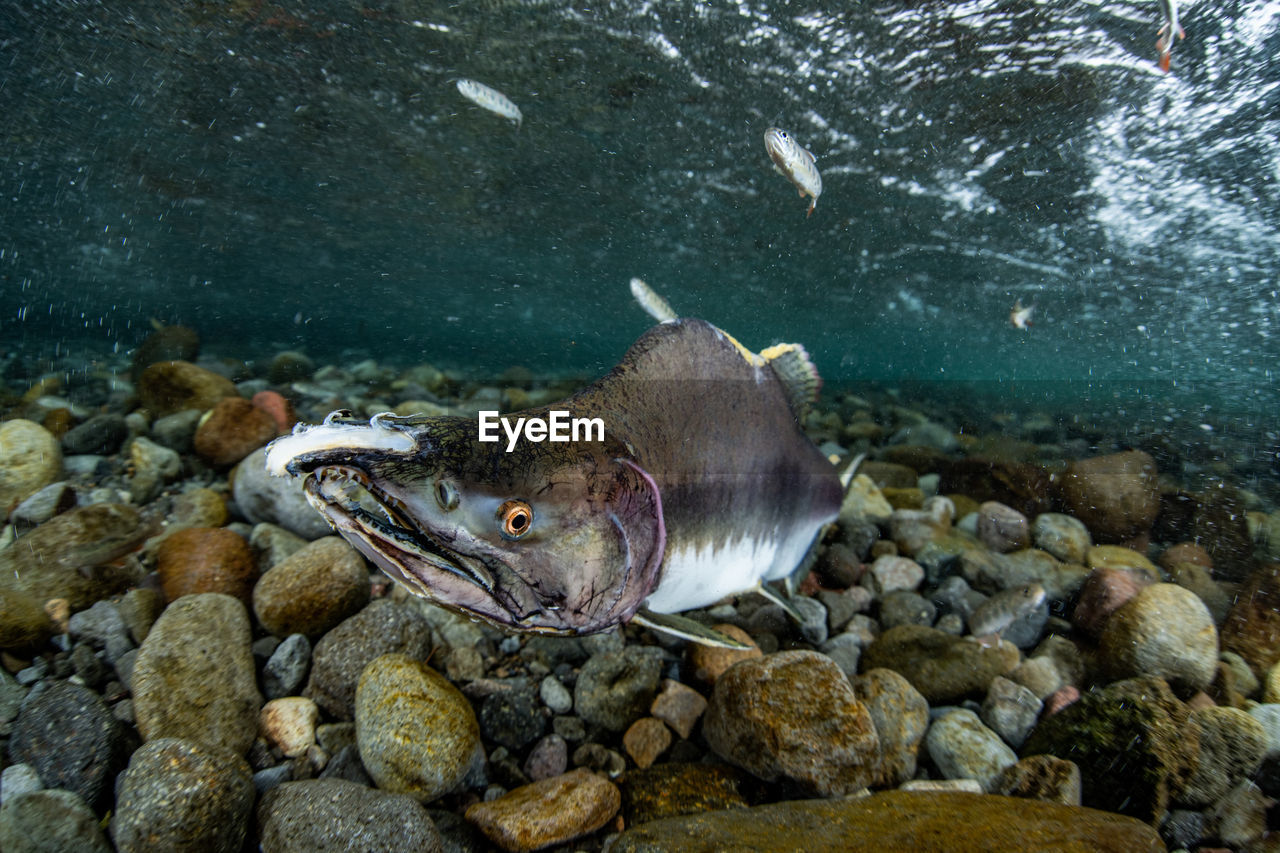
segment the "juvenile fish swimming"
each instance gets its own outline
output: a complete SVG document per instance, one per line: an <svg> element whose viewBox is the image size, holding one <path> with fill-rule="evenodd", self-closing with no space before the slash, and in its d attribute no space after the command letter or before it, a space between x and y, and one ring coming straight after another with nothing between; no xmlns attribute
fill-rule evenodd
<svg viewBox="0 0 1280 853"><path fill-rule="evenodd" d="M819 379L802 347L784 343L753 354L725 332L700 319L679 318L638 279L631 284L646 309L661 321L638 339L612 372L556 405L513 414L544 419L551 409L604 422L604 440L521 442L508 453L500 442L480 442L475 418L379 415L366 422L340 412L272 443L266 464L273 474L304 477L307 499L363 554L414 593L506 629L552 634L591 634L632 620L703 642L733 644L679 613L790 575L800 566L842 504L843 488L835 467L801 431L798 414L816 395Z"/></svg>
<svg viewBox="0 0 1280 853"><path fill-rule="evenodd" d="M764 134L764 143L776 171L788 179L796 188L801 198L807 195L812 198L805 217L810 216L815 209L817 200L823 191L822 180L816 165L816 159L812 153L803 147L786 131L776 127L769 127Z"/></svg>
<svg viewBox="0 0 1280 853"><path fill-rule="evenodd" d="M521 125L523 116L521 111L512 100L501 92L487 85L474 80L464 78L457 81L456 86L459 92L470 101L488 111L515 122L518 129Z"/></svg>

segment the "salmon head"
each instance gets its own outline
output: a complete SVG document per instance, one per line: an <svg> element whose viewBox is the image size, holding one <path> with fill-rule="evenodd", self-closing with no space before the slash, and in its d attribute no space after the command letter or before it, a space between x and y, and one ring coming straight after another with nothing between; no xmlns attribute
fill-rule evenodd
<svg viewBox="0 0 1280 853"><path fill-rule="evenodd" d="M266 465L274 475L303 477L307 500L361 553L412 592L448 608L507 629L562 635L600 632L630 619L657 582L666 539L660 494L653 478L630 458L626 447L611 441L548 443L522 442L509 453L503 443L480 442L474 418L378 415L365 423L339 411L319 425L299 427L270 446Z"/></svg>

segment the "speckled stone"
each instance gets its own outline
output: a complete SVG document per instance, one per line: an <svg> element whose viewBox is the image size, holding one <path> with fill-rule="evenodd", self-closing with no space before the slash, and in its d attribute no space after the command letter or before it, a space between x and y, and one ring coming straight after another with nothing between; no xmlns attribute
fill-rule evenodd
<svg viewBox="0 0 1280 853"><path fill-rule="evenodd" d="M629 646L616 651L595 654L586 663L579 674L574 693L576 712L587 722L615 732L623 731L635 720L647 712L656 694L661 676L663 660L661 648Z"/></svg>
<svg viewBox="0 0 1280 853"><path fill-rule="evenodd" d="M968 638L958 638L925 626L905 625L887 630L864 651L862 661L863 669L886 668L899 672L933 705L953 703L965 698L979 698L984 695L992 679L1010 672L1021 660L1020 651L1010 643L1000 642L993 645L985 645Z"/></svg>
<svg viewBox="0 0 1280 853"><path fill-rule="evenodd" d="M78 853L111 853L111 848L100 827L97 816L81 798L71 791L57 789L35 791L11 798L6 798L0 808L0 848L8 853L62 853L69 850Z"/></svg>
<svg viewBox="0 0 1280 853"><path fill-rule="evenodd" d="M996 677L992 682L981 707L980 715L983 722L999 735L1007 743L1015 748L1020 747L1035 724L1044 704L1030 689L1004 677Z"/></svg>
<svg viewBox="0 0 1280 853"><path fill-rule="evenodd" d="M185 595L203 593L224 593L248 604L258 574L255 554L242 536L227 528L191 527L174 533L163 541L155 553L156 567L166 598L171 602Z"/></svg>
<svg viewBox="0 0 1280 853"><path fill-rule="evenodd" d="M248 615L241 601L226 595L207 593L185 596L169 606L159 618L139 650L132 677L134 707L139 733L147 740L165 737L177 737L224 748L242 756L255 739L262 700L257 688Z"/></svg>
<svg viewBox="0 0 1280 853"><path fill-rule="evenodd" d="M316 639L362 609L370 600L369 570L362 556L344 540L338 537L325 537L310 543L263 574L253 591L253 608L259 622L270 633L282 637L297 633Z"/></svg>
<svg viewBox="0 0 1280 853"><path fill-rule="evenodd" d="M14 724L8 754L13 762L30 764L47 787L71 790L91 806L97 806L106 798L110 781L123 763L124 742L122 729L100 696L87 688L67 681L48 682L28 697Z"/></svg>
<svg viewBox="0 0 1280 853"><path fill-rule="evenodd" d="M1081 781L1079 767L1073 762L1048 755L1027 756L1005 769L993 780L991 793L1040 800L1071 806L1079 806L1081 802Z"/></svg>
<svg viewBox="0 0 1280 853"><path fill-rule="evenodd" d="M369 663L360 678L355 700L355 722L360 754L366 770L382 790L408 794L425 803L462 788L469 777L483 766L484 756L477 719L468 700L441 675L422 662L402 654L386 654Z"/></svg>
<svg viewBox="0 0 1280 853"><path fill-rule="evenodd" d="M319 710L313 701L304 697L290 696L268 701L260 711L260 731L268 743L277 748L288 758L295 758L305 754L310 747L315 744L315 732L319 717Z"/></svg>
<svg viewBox="0 0 1280 853"><path fill-rule="evenodd" d="M522 786L493 801L477 803L467 808L466 819L476 826L492 841L506 851L531 851L567 842L592 832L605 825L618 812L622 798L617 787L606 779L584 768L579 768L561 776Z"/></svg>
<svg viewBox="0 0 1280 853"><path fill-rule="evenodd" d="M1262 724L1245 712L1234 708L1211 707L1192 711L1191 723L1200 727L1199 758L1196 768L1179 800L1189 807L1204 807L1216 802L1242 781L1253 777L1261 764L1267 750L1267 734Z"/></svg>
<svg viewBox="0 0 1280 853"><path fill-rule="evenodd" d="M996 778L1006 768L1017 762L1017 755L992 730L983 725L978 715L966 709L956 709L945 714L931 724L925 739L925 745L934 764L946 779L973 779L981 783L984 789L990 791Z"/></svg>
<svg viewBox="0 0 1280 853"><path fill-rule="evenodd" d="M41 425L29 420L14 419L0 423L0 514L6 516L11 508L43 488L57 481L62 476L62 452L58 439Z"/></svg>
<svg viewBox="0 0 1280 853"><path fill-rule="evenodd" d="M873 669L850 679L855 694L870 712L879 744L879 753L875 779L872 784L877 787L894 786L914 777L917 767L918 752L929 724L929 709L927 701L902 675L887 669Z"/></svg>
<svg viewBox="0 0 1280 853"><path fill-rule="evenodd" d="M720 757L768 781L782 779L818 796L838 796L867 785L874 778L880 747L869 709L857 699L847 679L833 661L814 651L788 651L737 664L718 679L703 723L703 733L709 745Z"/></svg>
<svg viewBox="0 0 1280 853"><path fill-rule="evenodd" d="M541 711L536 687L524 679L510 679L502 687L484 698L480 708L479 721L482 732L487 740L500 744L513 751L520 751L541 737L546 730L546 720Z"/></svg>
<svg viewBox="0 0 1280 853"><path fill-rule="evenodd" d="M1222 649L1236 653L1247 662L1256 675L1261 675L1280 661L1280 563L1266 563L1251 573L1242 585L1222 627L1221 638Z"/></svg>
<svg viewBox="0 0 1280 853"><path fill-rule="evenodd" d="M1045 551L1064 563L1083 564L1087 553L1093 543L1087 527L1080 521L1072 516L1059 513L1042 513L1034 519L1032 530L1033 542L1035 547Z"/></svg>
<svg viewBox="0 0 1280 853"><path fill-rule="evenodd" d="M610 846L610 853L720 853L726 851L803 849L806 853L881 853L903 851L944 850L948 853L991 853L994 844L1004 853L1165 853L1165 846L1154 829L1136 820L1106 812L1029 800L967 793L890 791L859 798L778 802L749 809L730 809L648 822L625 830Z"/></svg>
<svg viewBox="0 0 1280 853"><path fill-rule="evenodd" d="M283 783L263 795L257 810L262 853L372 853L376 851L412 851L416 853L444 853L442 838L427 811L418 801L407 795L381 791L340 779L321 779Z"/></svg>
<svg viewBox="0 0 1280 853"><path fill-rule="evenodd" d="M214 853L239 853L244 842L255 794L250 768L243 758L224 749L175 738L160 738L144 744L132 757L127 770L120 776L112 834L119 853L147 853L159 850L199 850Z"/></svg>
<svg viewBox="0 0 1280 853"><path fill-rule="evenodd" d="M1212 681L1217 668L1218 636L1212 617L1203 602L1191 592L1177 585L1161 583L1146 587L1107 620L1099 640L1099 653L1112 677L1117 679L1142 675L1158 676L1173 684L1193 691L1206 689Z"/></svg>
<svg viewBox="0 0 1280 853"><path fill-rule="evenodd" d="M760 783L738 768L718 763L680 763L659 764L648 768L629 771L619 782L622 792L623 816L628 826L671 817L725 809L744 809L749 806L750 796Z"/></svg>
<svg viewBox="0 0 1280 853"><path fill-rule="evenodd" d="M339 719L350 720L354 715L356 686L362 671L368 663L383 654L399 652L416 659L425 659L431 650L431 631L426 621L416 608L384 598L375 600L355 615L345 620L324 636L316 645L312 654L311 674L303 694L314 700L323 709Z"/></svg>

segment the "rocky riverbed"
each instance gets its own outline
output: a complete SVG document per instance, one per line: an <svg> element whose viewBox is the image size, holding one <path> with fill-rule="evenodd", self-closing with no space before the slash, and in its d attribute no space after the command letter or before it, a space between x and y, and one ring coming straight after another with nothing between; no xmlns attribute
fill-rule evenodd
<svg viewBox="0 0 1280 853"><path fill-rule="evenodd" d="M1107 413L1089 422L1048 412L994 413L870 388L835 391L805 425L831 455L869 454L795 604L802 622L753 593L688 614L748 643L748 652L700 647L634 628L579 639L508 635L408 596L329 530L292 481L265 475L262 447L276 435L342 407L359 413L512 411L562 398L576 381L540 381L521 369L481 383L423 364L395 369L367 360L320 366L298 352L281 352L257 365L199 356L194 336L170 326L133 354L7 374L0 434L0 506L8 515L0 545L0 848L6 851L95 850L861 850L1038 850L1274 850L1272 801L1280 789L1280 516L1275 472L1243 446L1157 427L1110 431Z"/></svg>

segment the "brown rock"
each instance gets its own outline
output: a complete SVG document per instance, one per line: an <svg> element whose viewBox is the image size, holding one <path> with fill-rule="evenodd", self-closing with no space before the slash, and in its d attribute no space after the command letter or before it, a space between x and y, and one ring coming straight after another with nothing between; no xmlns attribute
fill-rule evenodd
<svg viewBox="0 0 1280 853"><path fill-rule="evenodd" d="M1171 571L1179 563L1193 563L1209 569L1213 567L1212 559L1207 551L1199 544L1192 542L1180 542L1164 550L1161 554L1158 561L1160 566Z"/></svg>
<svg viewBox="0 0 1280 853"><path fill-rule="evenodd" d="M294 633L304 633L314 640L359 611L370 601L369 571L362 557L342 538L331 536L311 542L266 572L253 590L253 607L259 622L274 635L284 637Z"/></svg>
<svg viewBox="0 0 1280 853"><path fill-rule="evenodd" d="M887 630L868 646L861 659L861 669L887 668L901 674L933 705L956 703L965 698L981 699L996 676L1005 675L1020 663L1021 656L1016 646L1003 640L988 646L968 638L960 638L929 627L918 625L900 625Z"/></svg>
<svg viewBox="0 0 1280 853"><path fill-rule="evenodd" d="M167 538L156 551L156 568L167 600L171 602L185 595L200 593L223 593L249 603L257 576L256 558L248 543L238 534L226 528L197 527L180 530Z"/></svg>
<svg viewBox="0 0 1280 853"><path fill-rule="evenodd" d="M30 420L14 419L0 423L0 517L7 517L12 508L41 489L57 481L62 472L62 454L60 442L48 429Z"/></svg>
<svg viewBox="0 0 1280 853"><path fill-rule="evenodd" d="M991 793L1077 806L1081 805L1081 790L1080 769L1073 762L1050 755L1039 754L1027 757L1001 771L993 785Z"/></svg>
<svg viewBox="0 0 1280 853"><path fill-rule="evenodd" d="M621 803L621 794L614 784L584 768L579 768L566 774L520 787L493 801L473 804L465 812L466 819L474 824L492 841L508 851L532 851L569 841L600 829L617 813Z"/></svg>
<svg viewBox="0 0 1280 853"><path fill-rule="evenodd" d="M697 721L707 708L707 701L702 695L692 688L670 679L665 679L662 684L662 690L655 698L650 708L652 715L670 726L681 738L688 739Z"/></svg>
<svg viewBox="0 0 1280 853"><path fill-rule="evenodd" d="M222 398L239 396L235 386L229 379L185 361L163 361L152 364L142 372L138 385L138 393L143 405L159 418L187 409L207 410L213 408Z"/></svg>
<svg viewBox="0 0 1280 853"><path fill-rule="evenodd" d="M717 763L668 763L628 772L620 782L622 788L623 816L628 826L664 818L709 811L746 808L750 805L750 794L761 784L737 768Z"/></svg>
<svg viewBox="0 0 1280 853"><path fill-rule="evenodd" d="M216 467L225 468L234 465L252 452L272 440L277 434L276 423L271 414L253 405L251 401L237 396L221 399L199 424L194 439L194 449L206 462Z"/></svg>
<svg viewBox="0 0 1280 853"><path fill-rule="evenodd" d="M688 650L689 662L697 678L708 683L713 683L730 667L739 661L759 658L764 655L752 638L742 629L732 624L718 624L712 627L717 631L751 646L750 650L740 650L711 647L696 643L689 644Z"/></svg>
<svg viewBox="0 0 1280 853"><path fill-rule="evenodd" d="M1095 638L1100 635L1103 627L1113 612L1133 598L1141 590L1155 581L1144 573L1108 568L1099 568L1090 573L1081 588L1078 600L1072 615L1072 622L1076 627Z"/></svg>
<svg viewBox="0 0 1280 853"><path fill-rule="evenodd" d="M1051 478L1048 469L1037 465L981 458L969 458L948 462L939 471L941 478L938 490L943 493L955 492L967 495L976 501L997 501L1031 517L1050 510Z"/></svg>
<svg viewBox="0 0 1280 853"><path fill-rule="evenodd" d="M1280 660L1280 563L1268 563L1255 570L1244 582L1222 626L1221 635L1222 650L1236 652L1247 662L1255 675L1262 676Z"/></svg>
<svg viewBox="0 0 1280 853"><path fill-rule="evenodd" d="M1010 507L995 501L986 501L979 505L977 530L979 539L990 549L1002 553L1028 548L1031 544L1030 525L1026 516Z"/></svg>
<svg viewBox="0 0 1280 853"><path fill-rule="evenodd" d="M1118 853L1165 853L1165 846L1154 829L1137 820L1098 810L1023 799L968 793L888 791L861 798L780 802L748 809L733 809L658 820L629 828L610 845L611 853L719 853L723 851L804 851L808 853L922 853L929 850L950 853Z"/></svg>
<svg viewBox="0 0 1280 853"><path fill-rule="evenodd" d="M1146 533L1155 521L1160 508L1160 496L1155 462L1149 455L1140 451L1124 452L1075 461L1069 464L1060 481L1060 494L1065 512L1076 517L1086 525L1097 542L1117 543Z"/></svg>
<svg viewBox="0 0 1280 853"><path fill-rule="evenodd" d="M158 362L176 360L191 361L198 355L200 343L198 334L192 329L178 325L159 327L150 333L134 353L131 366L131 378L135 383L139 380L147 367Z"/></svg>
<svg viewBox="0 0 1280 853"><path fill-rule="evenodd" d="M0 648L13 649L25 649L42 643L55 632L55 626L49 615L35 598L22 591L0 588Z"/></svg>
<svg viewBox="0 0 1280 853"><path fill-rule="evenodd" d="M662 721L654 717L644 717L634 722L623 735L623 746L638 767L643 768L651 766L658 757L669 748L673 740L671 732Z"/></svg>

